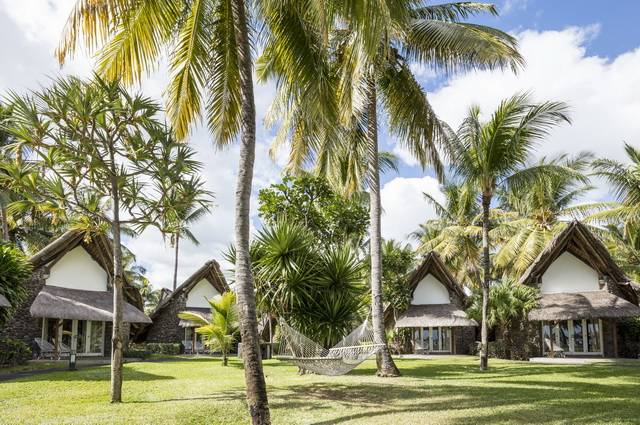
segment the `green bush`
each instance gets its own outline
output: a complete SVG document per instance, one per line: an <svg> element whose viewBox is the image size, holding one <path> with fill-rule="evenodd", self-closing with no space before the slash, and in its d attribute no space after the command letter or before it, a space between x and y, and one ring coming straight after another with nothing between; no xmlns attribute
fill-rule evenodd
<svg viewBox="0 0 640 425"><path fill-rule="evenodd" d="M181 343L142 343L140 344L132 344L127 352L132 353L145 353L147 357L151 354L177 355L181 353ZM137 357L136 355L131 357Z"/></svg>
<svg viewBox="0 0 640 425"><path fill-rule="evenodd" d="M640 358L640 317L625 320L618 322L619 348L619 354L621 357L632 358Z"/></svg>
<svg viewBox="0 0 640 425"><path fill-rule="evenodd" d="M0 242L0 294L4 295L12 306L11 308L4 308L0 307L0 328L8 321L16 307L20 304L26 295L25 282L31 277L32 268L27 258L21 251L10 244Z"/></svg>
<svg viewBox="0 0 640 425"><path fill-rule="evenodd" d="M12 339L8 338L0 340L0 365L7 366L14 366L24 364L29 360L32 359L32 350L27 344L20 340Z"/></svg>

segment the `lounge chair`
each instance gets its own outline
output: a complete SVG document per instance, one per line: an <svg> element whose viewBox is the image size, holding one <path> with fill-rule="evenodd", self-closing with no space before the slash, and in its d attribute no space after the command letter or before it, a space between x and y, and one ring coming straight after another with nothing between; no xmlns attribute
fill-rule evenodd
<svg viewBox="0 0 640 425"><path fill-rule="evenodd" d="M560 358L564 358L565 356L564 350L556 344L552 344L551 340L549 338L545 338L544 341L547 348L547 353L549 357L554 358L558 357Z"/></svg>
<svg viewBox="0 0 640 425"><path fill-rule="evenodd" d="M56 351L54 345L49 342L40 338L35 338L35 342L38 348L38 352L36 358L39 359L53 359L54 355Z"/></svg>
<svg viewBox="0 0 640 425"><path fill-rule="evenodd" d="M196 354L203 353L204 353L204 347L201 341L196 341L196 345L195 352Z"/></svg>

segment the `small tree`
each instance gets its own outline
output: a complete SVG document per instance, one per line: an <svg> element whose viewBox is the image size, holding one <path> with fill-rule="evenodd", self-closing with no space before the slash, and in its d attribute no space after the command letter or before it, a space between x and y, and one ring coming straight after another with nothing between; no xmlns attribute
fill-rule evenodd
<svg viewBox="0 0 640 425"><path fill-rule="evenodd" d="M160 226L166 205L165 192L162 177L175 173L174 167L180 166L183 178L176 181L187 180L198 166L197 162L189 159L187 164L175 164L170 160L172 153L190 148L175 142L166 126L159 119L160 108L157 103L140 95L131 95L117 82L107 82L97 77L91 81L71 77L54 81L51 87L25 96L11 95L12 114L6 128L18 142L25 144L32 153L30 170L12 184L19 187L25 199L20 201L22 205L31 204L32 208L61 209L72 221L79 218L83 227L98 231L109 231L112 237L113 269L112 273L114 302L111 365L111 402L121 402L123 350L123 298L124 272L121 233L126 228L139 232L150 225Z"/></svg>
<svg viewBox="0 0 640 425"><path fill-rule="evenodd" d="M214 350L220 350L223 360L223 366L227 366L228 362L228 354L236 341L239 331L239 326L236 305L236 298L234 292L226 292L218 299L212 299L208 300L211 307L211 313L209 317L197 313L185 312L178 315L180 319L192 321L200 325L196 330L196 333L203 335L205 339L205 345Z"/></svg>
<svg viewBox="0 0 640 425"><path fill-rule="evenodd" d="M506 358L511 358L513 346L512 337L512 331L514 327L519 321L526 320L529 312L537 306L539 297L538 290L533 287L521 284L514 280L510 279L506 279L498 284L490 287L489 294L487 314L487 324L491 327L497 327L501 331L503 340L505 345L505 354ZM468 311L469 316L477 320L482 320L482 309L483 299L482 292L477 291L473 294L471 305Z"/></svg>
<svg viewBox="0 0 640 425"><path fill-rule="evenodd" d="M27 258L21 251L9 244L0 242L0 295L3 295L12 306L8 308L0 308L0 326L3 326L8 321L17 305L21 303L26 294L25 283L31 276L32 268Z"/></svg>

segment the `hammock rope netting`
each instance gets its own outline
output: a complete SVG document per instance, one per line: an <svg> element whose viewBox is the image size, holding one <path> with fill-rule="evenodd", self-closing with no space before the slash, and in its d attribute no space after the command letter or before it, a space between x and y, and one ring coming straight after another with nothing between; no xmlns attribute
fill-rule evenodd
<svg viewBox="0 0 640 425"><path fill-rule="evenodd" d="M319 374L333 376L344 375L355 368L380 349L385 344L375 344L372 327L368 320L364 322L333 347L328 349L313 341L290 326L281 319L280 324L282 337L276 357L281 360L288 361L303 369Z"/></svg>

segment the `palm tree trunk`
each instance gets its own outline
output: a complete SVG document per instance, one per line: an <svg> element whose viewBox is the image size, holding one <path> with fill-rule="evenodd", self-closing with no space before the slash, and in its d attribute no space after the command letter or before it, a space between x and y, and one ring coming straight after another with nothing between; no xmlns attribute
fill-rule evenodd
<svg viewBox="0 0 640 425"><path fill-rule="evenodd" d="M399 372L392 358L386 341L384 325L381 274L382 270L381 261L381 210L377 130L376 89L374 78L369 78L367 107L369 164L370 226L371 287L372 299L372 319L374 335L374 343L384 345L377 355L378 376L386 377L399 376Z"/></svg>
<svg viewBox="0 0 640 425"><path fill-rule="evenodd" d="M0 205L0 216L2 231L1 236L2 234L2 240L7 241L10 239L8 223L8 214L6 209L4 205Z"/></svg>
<svg viewBox="0 0 640 425"><path fill-rule="evenodd" d="M119 204L119 195L116 177L112 177L111 187L113 196L113 220L112 222L113 252L113 315L111 359L111 403L118 403L122 401L122 376L123 354L123 285L124 281L122 263L122 251L120 237Z"/></svg>
<svg viewBox="0 0 640 425"><path fill-rule="evenodd" d="M488 366L488 333L487 320L489 293L490 278L491 269L489 247L489 217L491 198L491 194L487 192L483 192L482 197L483 218L482 229L483 270L482 295L483 295L482 304L481 342L480 357L480 370L487 370Z"/></svg>
<svg viewBox="0 0 640 425"><path fill-rule="evenodd" d="M250 202L255 154L255 105L253 89L252 62L244 0L233 0L233 6L239 62L241 91L241 132L239 165L236 190L235 221L235 233L236 255L235 274L237 289L245 378L247 391L246 396L252 424L257 425L270 424L270 414L260 352L253 278L251 268L249 249L250 227Z"/></svg>
<svg viewBox="0 0 640 425"><path fill-rule="evenodd" d="M175 244L174 265L173 286L173 291L175 291L177 287L177 274L178 270L179 252L179 244L180 236L178 231L175 236L176 240L175 239Z"/></svg>

